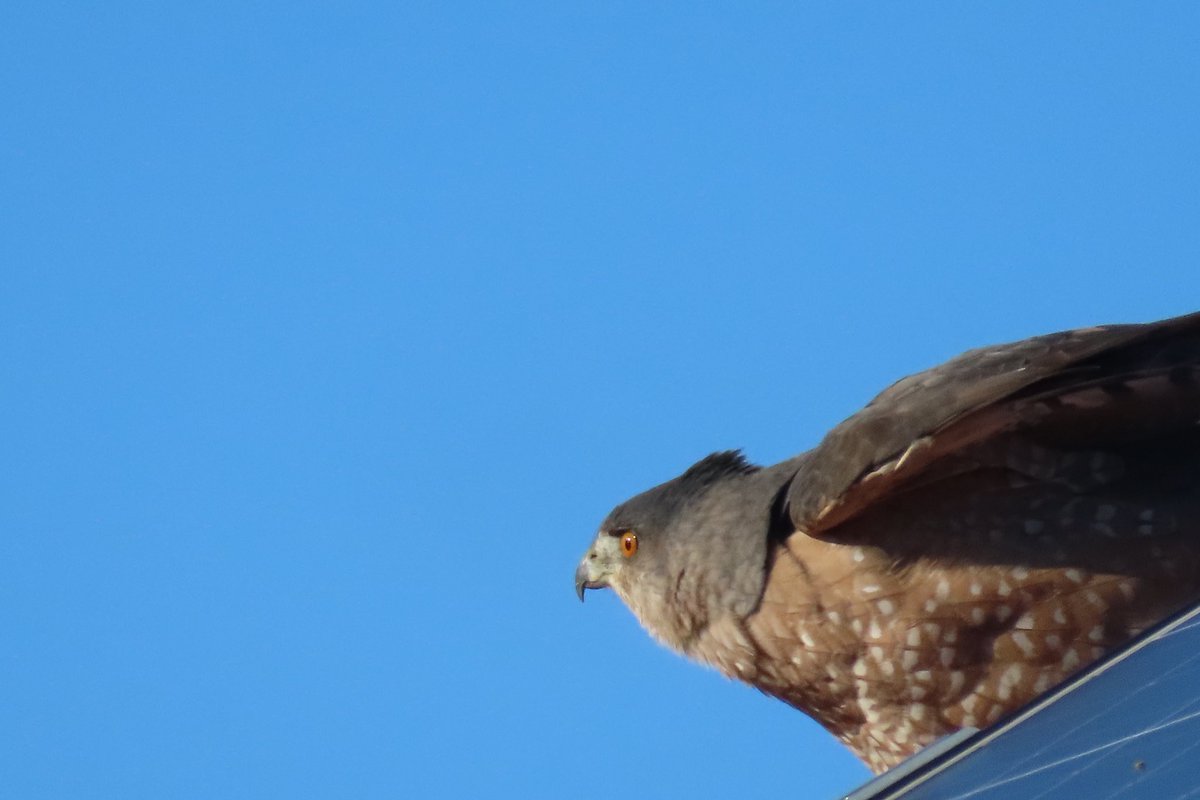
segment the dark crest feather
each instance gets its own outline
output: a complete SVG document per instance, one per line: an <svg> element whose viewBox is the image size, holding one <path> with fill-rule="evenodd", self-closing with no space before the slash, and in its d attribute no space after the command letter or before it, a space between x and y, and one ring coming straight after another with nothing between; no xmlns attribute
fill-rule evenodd
<svg viewBox="0 0 1200 800"><path fill-rule="evenodd" d="M748 462L740 450L728 450L713 453L702 459L687 469L680 477L681 482L693 485L706 486L724 477L748 474L758 471L759 467Z"/></svg>

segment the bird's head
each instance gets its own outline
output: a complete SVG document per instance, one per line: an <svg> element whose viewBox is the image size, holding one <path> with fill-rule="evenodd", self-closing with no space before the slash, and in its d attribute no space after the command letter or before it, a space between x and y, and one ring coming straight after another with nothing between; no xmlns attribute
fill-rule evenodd
<svg viewBox="0 0 1200 800"><path fill-rule="evenodd" d="M691 629L706 622L715 590L723 594L715 600L727 601L736 592L741 606L752 593L754 603L762 580L769 500L760 501L760 492L738 480L759 471L734 450L709 455L676 478L651 489L619 505L606 518L575 572L575 589L581 601L587 589L612 588L652 634L674 646L687 639Z"/></svg>

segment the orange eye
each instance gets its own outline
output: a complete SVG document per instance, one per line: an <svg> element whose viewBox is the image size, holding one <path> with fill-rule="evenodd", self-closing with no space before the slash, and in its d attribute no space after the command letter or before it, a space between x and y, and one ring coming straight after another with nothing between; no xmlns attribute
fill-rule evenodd
<svg viewBox="0 0 1200 800"><path fill-rule="evenodd" d="M636 553L638 546L638 540L636 534L630 531L628 531L621 535L620 546L621 552L626 558L631 557Z"/></svg>

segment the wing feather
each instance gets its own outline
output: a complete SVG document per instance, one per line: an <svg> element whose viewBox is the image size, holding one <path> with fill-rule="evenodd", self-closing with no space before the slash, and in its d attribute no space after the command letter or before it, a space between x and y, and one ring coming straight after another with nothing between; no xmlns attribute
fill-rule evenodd
<svg viewBox="0 0 1200 800"><path fill-rule="evenodd" d="M1010 343L971 350L939 366L901 379L878 395L866 407L831 430L804 462L787 491L790 518L797 529L819 537L895 492L936 479L948 457L1012 431L1036 427L1051 419L1064 431L1083 417L1092 431L1106 411L1105 397L1115 397L1133 381L1160 378L1170 383L1170 396L1152 401L1169 406L1177 415L1172 424L1195 424L1200 413L1200 390L1195 372L1200 368L1200 312L1154 323L1104 326L1067 331ZM1118 424L1142 425L1149 409L1135 406L1134 413L1125 413ZM1099 400L1084 397L1099 392Z"/></svg>

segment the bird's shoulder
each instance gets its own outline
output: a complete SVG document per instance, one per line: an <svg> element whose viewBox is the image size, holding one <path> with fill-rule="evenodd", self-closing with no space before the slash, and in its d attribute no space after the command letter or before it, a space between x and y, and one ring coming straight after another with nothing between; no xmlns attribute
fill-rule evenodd
<svg viewBox="0 0 1200 800"><path fill-rule="evenodd" d="M832 429L797 465L797 473L788 490L787 499L791 520L798 529L815 535L828 530L926 470L949 454L1025 424L1020 413L1030 411L1017 400L1061 393L1088 382L1133 373L1151 363L1200 362L1200 313L1146 324L1102 326L1076 329L970 350L942 364L898 380L877 395L865 407Z"/></svg>

